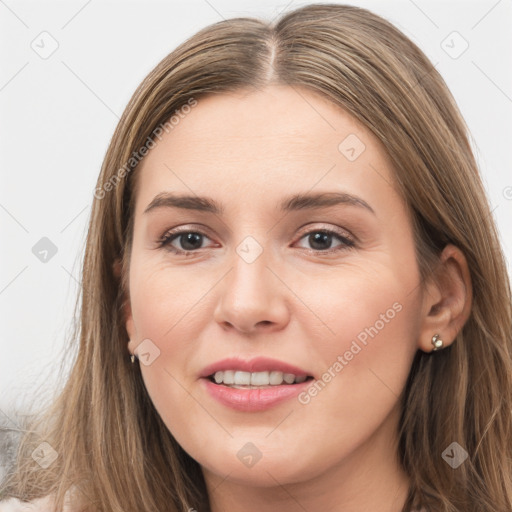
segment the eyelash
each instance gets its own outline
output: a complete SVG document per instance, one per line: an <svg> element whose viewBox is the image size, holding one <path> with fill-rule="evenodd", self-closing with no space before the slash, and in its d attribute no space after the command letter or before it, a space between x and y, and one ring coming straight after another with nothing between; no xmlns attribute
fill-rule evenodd
<svg viewBox="0 0 512 512"><path fill-rule="evenodd" d="M299 241L308 236L314 233L319 233L333 235L342 243L341 245L327 250L305 249L308 253L314 253L317 255L328 255L343 250L354 248L356 244L352 239L336 231L323 228L317 228L303 233L299 240ZM197 234L204 237L209 238L205 233L199 230L183 229L178 229L166 233L158 242L158 248L164 248L177 255L185 255L187 256L199 251L201 249L189 250L184 250L178 249L171 245L171 242L178 238L181 234Z"/></svg>

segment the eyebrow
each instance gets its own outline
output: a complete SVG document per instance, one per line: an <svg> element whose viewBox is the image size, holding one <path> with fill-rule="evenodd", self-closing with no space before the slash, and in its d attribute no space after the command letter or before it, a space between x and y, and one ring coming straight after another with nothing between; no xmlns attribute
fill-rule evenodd
<svg viewBox="0 0 512 512"><path fill-rule="evenodd" d="M279 208L283 212L297 211L309 209L317 209L342 204L363 208L375 215L373 208L365 201L357 196L342 192L325 192L321 193L310 193L296 194L289 197L282 201ZM145 214L157 209L164 208L177 208L207 212L217 215L222 215L224 211L223 206L211 198L192 195L180 195L168 192L157 194L143 212Z"/></svg>

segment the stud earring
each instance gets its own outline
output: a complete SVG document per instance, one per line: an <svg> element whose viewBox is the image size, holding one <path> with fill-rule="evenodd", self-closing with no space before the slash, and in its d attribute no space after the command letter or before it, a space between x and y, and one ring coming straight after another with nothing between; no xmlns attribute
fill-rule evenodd
<svg viewBox="0 0 512 512"><path fill-rule="evenodd" d="M433 351L436 351L442 348L443 346L443 341L440 337L439 334L435 334L432 338L431 342L434 348L433 347Z"/></svg>
<svg viewBox="0 0 512 512"><path fill-rule="evenodd" d="M136 358L134 354L131 354L130 356L130 360L133 365L135 362L135 358ZM128 342L128 346L130 344L131 340L129 340Z"/></svg>

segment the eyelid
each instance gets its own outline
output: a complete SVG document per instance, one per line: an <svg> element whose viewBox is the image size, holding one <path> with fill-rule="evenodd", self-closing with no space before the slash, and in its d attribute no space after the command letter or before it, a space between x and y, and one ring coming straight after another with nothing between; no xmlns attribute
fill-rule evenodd
<svg viewBox="0 0 512 512"><path fill-rule="evenodd" d="M311 222L301 228L301 230L297 240L299 240L306 234L317 231L327 231L332 232L336 234L342 238L344 238L355 244L358 240L352 233L345 229L319 222L320 223ZM319 224L325 224L321 227L312 227L312 225Z"/></svg>
<svg viewBox="0 0 512 512"><path fill-rule="evenodd" d="M178 227L166 230L162 236L158 239L158 248L164 248L176 254L180 254L191 255L195 253L199 253L200 249L192 250L185 250L176 248L172 245L173 239L177 239L182 233L195 233L211 240L211 238L206 227L195 228L194 225L184 225ZM316 232L326 232L336 235L350 243L343 244L345 250L354 247L359 240L347 230L331 225L320 223L311 222L306 225L301 227L298 235L292 245L296 244L299 241L306 235ZM343 250L341 249L333 248L325 250L320 250L301 248L308 252L320 255L326 255ZM320 224L320 226L315 227L314 224Z"/></svg>
<svg viewBox="0 0 512 512"><path fill-rule="evenodd" d="M171 238L178 238L180 234L192 232L199 234L206 238L211 239L211 237L208 233L209 230L203 226L198 227L200 228L194 227L197 225L184 225L166 230L163 234L157 241L159 248L166 248L167 245L172 247L171 251L174 250L179 253L186 253L199 252L197 251L186 251L181 249L177 249L171 246Z"/></svg>

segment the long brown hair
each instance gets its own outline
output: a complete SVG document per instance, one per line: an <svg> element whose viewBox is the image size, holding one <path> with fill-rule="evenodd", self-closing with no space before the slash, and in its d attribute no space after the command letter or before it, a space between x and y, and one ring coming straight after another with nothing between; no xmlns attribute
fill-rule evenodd
<svg viewBox="0 0 512 512"><path fill-rule="evenodd" d="M155 410L145 388L138 366L129 363L122 307L129 293L128 271L133 231L134 195L139 149L154 137L157 126L170 128L169 119L188 104L209 95L276 84L307 88L336 103L366 125L385 146L394 165L398 187L412 211L418 263L423 279L431 276L441 249L449 242L460 248L467 258L474 294L471 315L452 345L433 356L418 350L401 398L402 410L399 432L399 457L412 482L403 512L422 507L440 512L512 512L511 429L512 393L511 327L512 323L510 285L495 226L468 139L467 128L444 81L425 55L392 24L364 9L340 5L310 5L285 14L273 24L250 18L229 19L201 30L163 59L138 87L125 110L108 148L95 191L83 266L78 349L74 366L62 391L46 414L31 426L20 447L17 466L4 482L3 495L28 500L54 492L60 510L66 490L76 487L91 510L116 511L209 511L208 498L200 466L181 449ZM41 469L29 454L44 439L60 455L47 469ZM441 455L455 441L470 455L456 470L449 466ZM116 259L122 260L121 278L113 269Z"/></svg>

